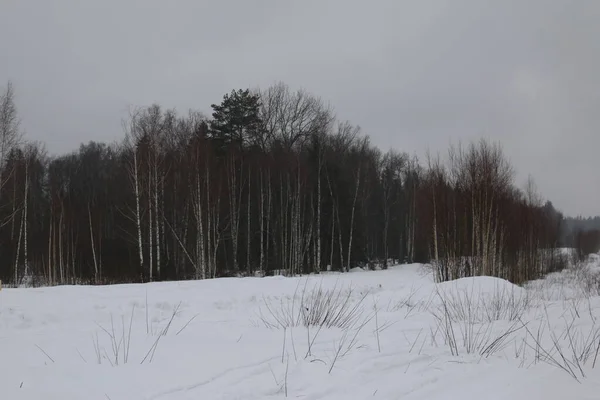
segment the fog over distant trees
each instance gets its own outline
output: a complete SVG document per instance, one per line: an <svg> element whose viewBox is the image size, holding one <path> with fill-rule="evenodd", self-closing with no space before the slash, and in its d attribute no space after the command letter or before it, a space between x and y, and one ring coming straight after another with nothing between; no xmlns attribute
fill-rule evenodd
<svg viewBox="0 0 600 400"><path fill-rule="evenodd" d="M583 257L588 254L592 253L596 253L600 251L600 216L583 218L579 216L577 217L566 217L564 220L564 224L563 235L561 240L565 246L576 248L579 252L580 257Z"/></svg>
<svg viewBox="0 0 600 400"><path fill-rule="evenodd" d="M585 217L577 216L579 217L565 217L564 223L566 228L564 229L565 235L571 235L577 232L581 231L585 232L595 230L600 230L600 216L590 217L583 218ZM566 240L571 240L567 236Z"/></svg>
<svg viewBox="0 0 600 400"><path fill-rule="evenodd" d="M320 273L327 270L346 271L354 267L387 268L392 261L432 263L440 280L477 275L495 275L519 283L564 266L552 249L564 245L565 218L548 202L543 202L532 180L522 189L515 183L514 172L499 144L483 140L449 148L447 155L432 155L420 160L401 149L383 151L370 144L368 132L336 116L333 109L315 95L279 83L263 90L234 90L212 105L212 116L196 111L181 113L154 105L133 109L123 124L123 139L119 144L85 143L75 152L55 157L47 156L43 144L27 142L21 135L12 85L2 90L0 109L0 277L5 282L42 284L140 282L156 280L197 279L244 275Z"/></svg>

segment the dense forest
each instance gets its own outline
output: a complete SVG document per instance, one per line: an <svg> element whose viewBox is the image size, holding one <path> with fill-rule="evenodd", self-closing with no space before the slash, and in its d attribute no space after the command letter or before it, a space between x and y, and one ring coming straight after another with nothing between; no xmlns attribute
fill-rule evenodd
<svg viewBox="0 0 600 400"><path fill-rule="evenodd" d="M358 126L337 118L333 110L315 95L279 83L264 90L233 90L212 106L211 117L194 110L184 114L155 105L134 109L123 123L123 141L118 144L87 143L76 152L49 158L41 144L27 142L21 132L11 84L0 93L0 279L17 284L109 283L185 279L202 279L226 276L317 273L328 270L346 271L354 267L385 268L392 262L431 262L440 280L486 274L521 282L562 267L553 249L560 245L563 216L548 202L541 201L532 181L522 189L515 182L515 174L499 144L483 141L449 148L448 153L419 160L406 152L377 150Z"/></svg>

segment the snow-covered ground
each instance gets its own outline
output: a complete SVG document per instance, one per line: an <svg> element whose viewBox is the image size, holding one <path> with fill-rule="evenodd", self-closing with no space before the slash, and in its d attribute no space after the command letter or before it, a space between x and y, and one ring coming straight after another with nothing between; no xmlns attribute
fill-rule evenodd
<svg viewBox="0 0 600 400"><path fill-rule="evenodd" d="M600 301L597 286L584 283L597 272L599 261L593 258L585 268L553 275L520 289L502 280L486 277L460 280L436 285L426 266L405 264L385 271L334 274L297 278L271 277L92 287L85 286L1 290L0 295L0 399L99 399L124 400L147 399L346 399L597 399L600 392L600 358L594 368L600 337Z"/></svg>

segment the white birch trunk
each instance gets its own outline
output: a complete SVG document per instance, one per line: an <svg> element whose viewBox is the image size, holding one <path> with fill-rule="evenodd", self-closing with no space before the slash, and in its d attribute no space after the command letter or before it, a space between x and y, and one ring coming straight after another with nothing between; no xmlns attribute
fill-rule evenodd
<svg viewBox="0 0 600 400"><path fill-rule="evenodd" d="M247 237L246 268L249 274L251 271L250 258L251 236L251 177L250 168L248 168L248 187L247 210Z"/></svg>
<svg viewBox="0 0 600 400"><path fill-rule="evenodd" d="M154 170L154 196L155 218L155 234L156 256L156 268L157 278L160 279L161 275L161 256L160 227L160 222L159 197L159 192L158 169L158 156L157 151L155 151Z"/></svg>
<svg viewBox="0 0 600 400"><path fill-rule="evenodd" d="M321 148L322 144L320 142L319 147L319 153L317 184L317 219L316 250L316 264L314 267L317 273L321 272L321 247L322 243L321 238L321 222L322 192L322 184L321 173L323 160L322 159L322 152Z"/></svg>
<svg viewBox="0 0 600 400"><path fill-rule="evenodd" d="M265 258L264 249L265 251L264 244L264 220L265 216L264 205L264 189L263 172L261 169L260 174L260 253L259 270L261 274L264 272L264 262Z"/></svg>
<svg viewBox="0 0 600 400"><path fill-rule="evenodd" d="M95 280L97 284L99 280L99 268L97 259L96 254L94 239L92 220L90 206L88 202L88 209L89 227L90 237L92 250L94 266L95 270Z"/></svg>
<svg viewBox="0 0 600 400"><path fill-rule="evenodd" d="M335 243L335 207L333 207L332 219L331 230L331 238L330 253L329 268L332 268L333 266L334 251Z"/></svg>
<svg viewBox="0 0 600 400"><path fill-rule="evenodd" d="M24 216L24 253L25 273L24 271L25 276L29 276L29 269L28 246L28 206L29 184L29 160L26 161L25 176L25 193Z"/></svg>
<svg viewBox="0 0 600 400"><path fill-rule="evenodd" d="M235 164L235 160L231 158L230 165L230 170L228 175L229 181L230 225L230 230L232 242L233 271L238 272L238 224L239 218L238 214L237 193L238 189L237 188L238 185Z"/></svg>
<svg viewBox="0 0 600 400"><path fill-rule="evenodd" d="M52 247L53 225L53 219L51 216L50 221L49 227L48 244L48 282L51 286L53 283L52 262Z"/></svg>
<svg viewBox="0 0 600 400"><path fill-rule="evenodd" d="M134 182L135 190L136 212L136 222L138 245L139 260L140 266L140 271L143 271L144 262L143 249L143 245L141 224L140 201L139 176L138 172L137 153L136 149L134 147L133 151L134 161Z"/></svg>
<svg viewBox="0 0 600 400"><path fill-rule="evenodd" d="M154 248L153 243L153 220L152 203L151 182L148 185L148 201L149 209L148 207L149 215L148 233L149 237L149 280L152 281L153 279L153 252ZM148 180L151 181L151 173Z"/></svg>
<svg viewBox="0 0 600 400"><path fill-rule="evenodd" d="M21 216L21 220L17 245L17 250L15 259L14 274L14 284L18 286L18 274L21 249L21 245L24 225L24 215L22 212Z"/></svg>
<svg viewBox="0 0 600 400"><path fill-rule="evenodd" d="M270 252L269 253L270 245L270 228L272 209L272 193L271 176L271 172L269 168L267 177L268 181L267 187L268 191L267 211L267 215L266 230L267 238L265 246L265 257L268 261Z"/></svg>
<svg viewBox="0 0 600 400"><path fill-rule="evenodd" d="M59 247L58 251L59 253L59 263L60 277L61 283L65 283L65 277L66 279L64 267L63 252L63 241L62 237L63 229L63 220L64 214L63 209L61 204L61 212L59 220L58 247Z"/></svg>
<svg viewBox="0 0 600 400"><path fill-rule="evenodd" d="M435 183L434 183L432 191L433 203L433 228L434 250L434 259L437 263L439 260L438 240L437 225L437 207L435 191Z"/></svg>
<svg viewBox="0 0 600 400"><path fill-rule="evenodd" d="M196 271L197 278L206 279L206 271L205 252L204 243L205 241L204 236L203 217L202 213L201 196L201 188L200 175L198 170L197 175L196 200L195 211L196 216L197 238L197 243L196 245L198 258L197 265L199 265L200 271Z"/></svg>
<svg viewBox="0 0 600 400"><path fill-rule="evenodd" d="M350 230L349 235L348 246L347 259L347 263L346 270L349 271L350 269L351 251L352 247L353 233L353 228L355 216L355 209L360 185L361 177L361 166L358 166L356 187L351 214Z"/></svg>

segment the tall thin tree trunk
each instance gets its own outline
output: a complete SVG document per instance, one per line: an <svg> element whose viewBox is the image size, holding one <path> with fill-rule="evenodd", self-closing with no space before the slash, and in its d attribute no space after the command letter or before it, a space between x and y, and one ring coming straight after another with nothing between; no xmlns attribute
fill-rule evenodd
<svg viewBox="0 0 600 400"><path fill-rule="evenodd" d="M316 236L316 264L314 268L317 273L321 272L321 247L322 243L321 234L321 218L322 196L321 189L322 191L322 184L321 173L322 165L321 146L319 146L319 158L317 182L317 218L316 227L317 231Z"/></svg>
<svg viewBox="0 0 600 400"><path fill-rule="evenodd" d="M28 244L28 207L29 185L29 161L27 159L25 167L25 197L24 202L25 200L24 209L24 255L25 273L24 271L25 276L29 276L30 271L29 270Z"/></svg>
<svg viewBox="0 0 600 400"><path fill-rule="evenodd" d="M335 247L335 206L333 206L331 230L331 239L330 252L329 269L333 268L334 249Z"/></svg>
<svg viewBox="0 0 600 400"><path fill-rule="evenodd" d="M221 183L220 181L217 193L217 198L216 203L213 209L213 230L214 234L213 243L213 251L212 253L214 270L213 271L213 278L217 276L217 256L220 243L220 238L221 234L220 227L220 210L221 198L220 193L221 187Z"/></svg>
<svg viewBox="0 0 600 400"><path fill-rule="evenodd" d="M280 172L280 207L281 213L279 218L280 220L280 238L281 268L288 270L289 268L287 257L287 232L288 210L289 197L284 193L284 188L283 177ZM289 196L289 189L288 194Z"/></svg>
<svg viewBox="0 0 600 400"><path fill-rule="evenodd" d="M89 226L90 238L92 250L93 259L95 272L95 282L98 283L100 278L99 273L99 268L97 259L96 254L96 252L94 240L93 227L92 222L91 211L89 201L88 203L88 210Z"/></svg>
<svg viewBox="0 0 600 400"><path fill-rule="evenodd" d="M161 248L160 233L159 226L160 228L159 203L159 193L158 170L158 156L157 151L155 151L154 170L154 196L155 218L155 234L156 256L156 267L157 277L160 281L161 277Z"/></svg>
<svg viewBox="0 0 600 400"><path fill-rule="evenodd" d="M137 155L137 151L134 147L133 151L134 161L134 181L135 191L136 213L135 217L136 219L137 236L138 246L138 254L139 258L140 272L143 271L144 265L143 247L142 232L141 224L140 201L139 178L138 170Z"/></svg>
<svg viewBox="0 0 600 400"><path fill-rule="evenodd" d="M205 260L204 235L203 220L201 200L201 190L200 173L201 172L197 171L196 178L197 182L196 189L196 203L195 208L196 212L197 232L197 242L196 249L197 247L198 260L197 262L200 268L200 271L196 271L197 279L199 275L202 279L206 279L206 265Z"/></svg>
<svg viewBox="0 0 600 400"><path fill-rule="evenodd" d="M16 206L17 184L17 180L16 173L17 172L13 171L13 198L12 211L11 232L11 241L14 240L15 222L16 210Z"/></svg>
<svg viewBox="0 0 600 400"><path fill-rule="evenodd" d="M302 200L301 202L300 173L300 169L298 168L297 178L296 197L295 222L295 248L294 253L296 273L301 273L301 260L300 262L302 247L302 242L301 215L301 208Z"/></svg>
<svg viewBox="0 0 600 400"><path fill-rule="evenodd" d="M167 240L165 232L165 223L166 219L165 210L165 194L164 196L165 188L165 178L161 173L161 177L159 181L160 191L159 197L160 207L158 207L162 216L160 219L160 235L162 244L160 249L161 249L166 258L163 262L164 264L168 264L170 257L171 253L169 251ZM177 226L177 222L178 221L174 220L175 227Z"/></svg>
<svg viewBox="0 0 600 400"><path fill-rule="evenodd" d="M383 194L384 198L384 221L383 242L384 258L383 265L386 270L388 265L389 251L388 237L390 213L389 206L389 188L386 183Z"/></svg>
<svg viewBox="0 0 600 400"><path fill-rule="evenodd" d="M437 206L435 192L435 187L434 185L433 192L433 228L434 250L434 258L436 262L439 261L438 235L437 230Z"/></svg>
<svg viewBox="0 0 600 400"><path fill-rule="evenodd" d="M152 281L153 279L153 253L154 249L153 240L153 230L152 193L151 191L152 187L151 182L151 173L149 174L148 193L148 201L149 221L148 225L149 245L149 280ZM150 168L148 172L151 172Z"/></svg>
<svg viewBox="0 0 600 400"><path fill-rule="evenodd" d="M247 241L246 264L247 273L251 273L250 255L251 239L251 169L249 166L248 171L248 186L247 209Z"/></svg>
<svg viewBox="0 0 600 400"><path fill-rule="evenodd" d="M267 237L265 249L265 256L268 263L270 251L269 253L271 238L271 227L270 222L271 224L272 206L272 192L271 175L271 171L269 168L267 177L268 181L267 187L268 189L268 197L266 231Z"/></svg>
<svg viewBox="0 0 600 400"><path fill-rule="evenodd" d="M52 261L52 247L53 225L53 219L51 216L49 225L48 244L48 282L51 286L53 284Z"/></svg>
<svg viewBox="0 0 600 400"><path fill-rule="evenodd" d="M70 230L69 252L69 256L70 266L71 266L73 279L75 279L77 275L76 273L75 262L75 246L74 231L72 227Z"/></svg>
<svg viewBox="0 0 600 400"><path fill-rule="evenodd" d="M21 245L24 227L25 220L24 215L24 213L21 213L21 220L17 245L17 250L15 259L14 274L14 285L18 285L19 278L18 271L21 249Z"/></svg>
<svg viewBox="0 0 600 400"><path fill-rule="evenodd" d="M339 216L339 206L337 198L334 195L333 189L331 183L328 171L326 173L328 185L332 202L333 211L333 215L336 217L338 226L339 246L340 265L340 269L343 269L345 264L344 265L343 246L342 235L341 222ZM332 252L333 255L333 249ZM332 231L333 233L333 228Z"/></svg>
<svg viewBox="0 0 600 400"><path fill-rule="evenodd" d="M236 274L238 271L238 221L239 221L237 196L238 198L238 185L235 162L232 154L230 157L230 169L228 174L229 182L229 192L230 214L230 230L232 242L232 248L233 270Z"/></svg>
<svg viewBox="0 0 600 400"><path fill-rule="evenodd" d="M265 236L264 227L265 212L264 209L264 184L263 171L261 168L260 175L260 255L259 270L262 275L264 272L265 250L264 245L264 234Z"/></svg>
<svg viewBox="0 0 600 400"><path fill-rule="evenodd" d="M58 245L59 261L60 277L61 283L65 283L66 278L64 269L63 250L63 241L62 237L63 229L63 220L64 214L62 202L61 203L61 211L59 221Z"/></svg>
<svg viewBox="0 0 600 400"><path fill-rule="evenodd" d="M349 235L348 246L347 259L347 263L346 270L349 271L350 269L351 258L351 254L353 235L353 231L355 215L355 209L359 190L361 178L361 166L358 167L357 176L356 187L353 202L351 214L351 218Z"/></svg>
<svg viewBox="0 0 600 400"><path fill-rule="evenodd" d="M207 267L209 276L214 277L213 271L215 267L213 260L211 256L212 252L212 218L210 194L210 168L207 159L205 164L206 178L205 182L206 198L207 222Z"/></svg>

